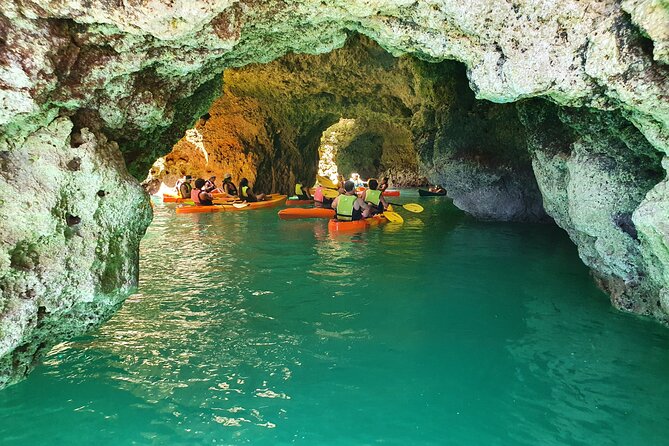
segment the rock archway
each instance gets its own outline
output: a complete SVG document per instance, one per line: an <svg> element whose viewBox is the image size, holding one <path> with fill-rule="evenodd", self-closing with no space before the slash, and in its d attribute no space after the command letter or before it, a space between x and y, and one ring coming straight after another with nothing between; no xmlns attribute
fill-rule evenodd
<svg viewBox="0 0 669 446"><path fill-rule="evenodd" d="M0 1L0 128L0 189L8 199L0 207L3 234L0 258L0 387L22 378L54 342L96 327L113 313L137 280L137 245L151 217L147 196L128 172L138 178L200 119L197 129L211 119L210 103L220 95L224 69L269 62L285 54L330 54L336 59L350 32L363 33L387 51L368 45L364 51L380 64L397 64L419 81L409 85L402 76L383 84L396 86L391 95L370 88L367 93L382 112L394 108L409 127L424 173L449 187L457 205L482 218L542 217L544 209L566 230L616 306L667 321L669 310L669 207L664 156L669 152L669 36L666 4L656 1L485 2L323 1L315 8L311 2L158 2L135 4L102 2L34 2ZM315 168L301 163L292 147L311 147L315 157L321 132L341 117L326 110L339 96L317 85L307 91L326 112L283 117L301 126L284 126L284 121L265 119L243 162L273 174L263 175L264 187L284 187L285 179ZM248 89L264 104L270 72L262 82L247 83ZM476 147L455 136L463 126L482 135ZM350 67L345 76L355 85L378 85ZM449 91L464 83L474 94L443 102ZM285 61L297 71L304 59L294 55Z"/></svg>

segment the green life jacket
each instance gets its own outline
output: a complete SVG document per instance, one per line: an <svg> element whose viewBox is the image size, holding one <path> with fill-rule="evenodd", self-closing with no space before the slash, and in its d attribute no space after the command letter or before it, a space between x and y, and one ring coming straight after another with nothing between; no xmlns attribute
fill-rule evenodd
<svg viewBox="0 0 669 446"><path fill-rule="evenodd" d="M370 189L366 191L366 195L365 198L366 202L370 203L376 206L378 206L379 205L382 192L378 190L372 190Z"/></svg>
<svg viewBox="0 0 669 446"><path fill-rule="evenodd" d="M248 198L247 189L248 191L248 186L243 186L241 189L241 193L240 197L243 198Z"/></svg>
<svg viewBox="0 0 669 446"><path fill-rule="evenodd" d="M336 211L337 215L337 219L341 221L352 221L353 216L354 204L357 200L357 196L353 195L340 195Z"/></svg>
<svg viewBox="0 0 669 446"><path fill-rule="evenodd" d="M295 186L295 195L299 196L303 195L302 184L298 183Z"/></svg>

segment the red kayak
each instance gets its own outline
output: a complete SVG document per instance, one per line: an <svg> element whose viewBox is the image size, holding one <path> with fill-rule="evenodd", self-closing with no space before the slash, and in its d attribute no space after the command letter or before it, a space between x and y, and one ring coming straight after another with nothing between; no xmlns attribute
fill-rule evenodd
<svg viewBox="0 0 669 446"><path fill-rule="evenodd" d="M383 192L383 196L391 196L395 197L400 196L400 191L398 190L387 190Z"/></svg>
<svg viewBox="0 0 669 446"><path fill-rule="evenodd" d="M288 209L284 209L278 212L279 218L284 220L293 219L303 219L316 218L329 219L334 218L335 214L335 210L328 208L290 208Z"/></svg>

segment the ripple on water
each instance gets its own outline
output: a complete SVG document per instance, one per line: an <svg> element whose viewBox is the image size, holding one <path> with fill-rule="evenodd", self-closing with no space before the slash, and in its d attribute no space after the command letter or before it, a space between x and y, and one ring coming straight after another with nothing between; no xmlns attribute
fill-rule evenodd
<svg viewBox="0 0 669 446"><path fill-rule="evenodd" d="M157 204L155 220L141 246L140 288L108 323L92 334L54 347L45 362L28 380L0 393L0 435L3 445L48 444L130 444L403 444L637 445L664 444L668 434L669 390L664 384L669 362L669 336L663 327L613 311L594 285L565 234L550 226L477 223L442 201L428 200L423 214L406 214L404 226L387 224L359 235L329 237L326 222L289 222L277 220L274 210L241 213L175 216L172 207Z"/></svg>

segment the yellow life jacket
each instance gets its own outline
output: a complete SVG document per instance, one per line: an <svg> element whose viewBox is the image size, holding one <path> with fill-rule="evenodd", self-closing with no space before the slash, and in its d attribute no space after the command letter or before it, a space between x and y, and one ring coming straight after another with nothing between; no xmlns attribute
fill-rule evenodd
<svg viewBox="0 0 669 446"><path fill-rule="evenodd" d="M191 198L191 194L192 188L191 184L187 182L185 182L180 185L179 192L182 198L186 199L190 199Z"/></svg>
<svg viewBox="0 0 669 446"><path fill-rule="evenodd" d="M299 196L303 195L302 185L301 183L297 183L295 186L295 195Z"/></svg>
<svg viewBox="0 0 669 446"><path fill-rule="evenodd" d="M341 221L352 221L355 201L357 200L357 196L353 195L340 195L336 211L337 215L337 219Z"/></svg>
<svg viewBox="0 0 669 446"><path fill-rule="evenodd" d="M378 190L374 190L368 189L365 196L365 201L374 205L377 206L379 205L382 192Z"/></svg>
<svg viewBox="0 0 669 446"><path fill-rule="evenodd" d="M248 198L247 189L248 191L248 186L243 186L241 189L241 193L240 198Z"/></svg>

